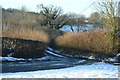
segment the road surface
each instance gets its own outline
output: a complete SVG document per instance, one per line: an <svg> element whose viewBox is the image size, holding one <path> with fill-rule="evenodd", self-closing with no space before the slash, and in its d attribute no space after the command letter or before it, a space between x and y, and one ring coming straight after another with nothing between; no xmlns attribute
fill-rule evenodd
<svg viewBox="0 0 120 80"><path fill-rule="evenodd" d="M2 64L2 71L3 73L14 72L21 72L32 71L43 70L56 69L63 68L72 67L78 65L89 65L95 62L96 61L81 59L83 58L72 57L68 55L60 54L60 53L55 51L50 48L49 47L46 51L45 49L44 55L45 53L46 57L44 60L33 61L29 62L14 62L4 63L0 64L1 66Z"/></svg>

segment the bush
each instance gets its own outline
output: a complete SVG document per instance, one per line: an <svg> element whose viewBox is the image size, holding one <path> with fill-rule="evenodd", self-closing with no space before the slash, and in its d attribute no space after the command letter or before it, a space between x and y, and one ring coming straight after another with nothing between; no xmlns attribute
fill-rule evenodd
<svg viewBox="0 0 120 80"><path fill-rule="evenodd" d="M49 41L49 37L48 36L45 32L41 31L35 30L24 28L7 28L9 29L4 29L0 38L1 40L2 38L2 56L6 56L11 53L15 53L11 56L15 57L26 58L34 58L46 56L44 55L44 51L47 47Z"/></svg>
<svg viewBox="0 0 120 80"><path fill-rule="evenodd" d="M29 29L27 28L22 28L24 27L20 28L16 27L18 28L12 28L4 29L2 33L3 38L4 37L15 38L23 39L34 40L42 42L48 42L49 41L49 37L48 36L45 32L36 30Z"/></svg>
<svg viewBox="0 0 120 80"><path fill-rule="evenodd" d="M19 39L13 38L3 37L1 38L0 39L2 39L2 55L3 57L9 55L7 54L13 53L12 57L13 55L13 57L24 58L34 58L46 56L44 55L44 51L47 47L47 43L45 43L37 41L31 40Z"/></svg>
<svg viewBox="0 0 120 80"><path fill-rule="evenodd" d="M107 53L116 53L115 47L116 48L113 44L113 40L112 33L113 33L112 31L102 30L100 31L92 31L88 32L74 33L67 33L62 36L57 37L56 42L57 45L60 46L72 48L76 49L85 50L96 52Z"/></svg>
<svg viewBox="0 0 120 80"><path fill-rule="evenodd" d="M54 28L51 29L47 27L43 26L45 27L41 26L38 26L40 27L35 27L35 30L42 30L43 31L49 35L49 40L51 40L57 37L58 36L65 34L64 33L64 32L57 29L52 29Z"/></svg>

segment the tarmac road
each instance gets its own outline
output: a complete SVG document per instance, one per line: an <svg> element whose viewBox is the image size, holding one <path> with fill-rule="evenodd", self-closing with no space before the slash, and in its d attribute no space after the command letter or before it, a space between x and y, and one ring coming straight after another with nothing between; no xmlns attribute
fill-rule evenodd
<svg viewBox="0 0 120 80"><path fill-rule="evenodd" d="M45 52L45 53L47 57L45 60L36 61L28 62L14 62L4 63L0 64L1 67L2 65L2 73L6 73L10 72L8 73L12 72L10 73L17 72L22 72L33 71L42 70L57 69L71 67L78 65L88 65L93 63L96 61L82 59L68 56L57 53L49 49L48 48Z"/></svg>

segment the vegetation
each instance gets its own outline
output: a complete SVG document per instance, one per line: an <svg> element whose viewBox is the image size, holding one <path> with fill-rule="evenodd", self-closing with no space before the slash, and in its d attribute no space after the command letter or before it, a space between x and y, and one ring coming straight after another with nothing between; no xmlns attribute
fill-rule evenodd
<svg viewBox="0 0 120 80"><path fill-rule="evenodd" d="M49 42L49 38L47 34L45 32L41 31L34 30L22 27L18 28L20 27L15 27L17 28L9 28L5 29L2 31L2 35L0 35L1 36L0 39L2 39L2 56L6 56L11 53L15 53L11 56L21 58L33 58L42 57L44 56L44 52L43 54L44 51L47 47L47 43Z"/></svg>
<svg viewBox="0 0 120 80"><path fill-rule="evenodd" d="M23 6L20 10L8 8L9 9L2 9L3 19L3 28L14 27L25 27L34 29L38 28L41 29L45 28L54 29L54 30L56 29L60 30L59 29L66 25L71 26L71 30L73 26L81 26L84 24L85 19L86 19L84 15L74 14L73 13L71 14L72 13L67 14L63 14L63 12L61 8L60 7L52 6L54 5L47 6L43 6L45 5L41 4L37 6L40 11L39 13L32 12L26 11L28 10L24 7ZM79 28L81 27L77 27Z"/></svg>
<svg viewBox="0 0 120 80"><path fill-rule="evenodd" d="M83 15L81 15L73 13L69 13L68 16L69 23L68 21L67 25L71 27L72 32L80 32L80 30L83 28L81 27L85 27L85 23L86 17ZM75 26L77 27L77 31L76 31L72 28Z"/></svg>
<svg viewBox="0 0 120 80"><path fill-rule="evenodd" d="M92 24L93 24L93 28L96 29L96 28L99 29L103 29L104 28L102 22L101 21L101 17L99 13L97 12L93 12L88 19L88 22Z"/></svg>
<svg viewBox="0 0 120 80"><path fill-rule="evenodd" d="M37 21L36 23L36 19L38 15L34 13L30 12L27 12L27 10L22 8L21 10L13 9L9 8L5 10L4 8L2 11L3 16L1 17L3 17L2 22L3 20L2 24L3 28L16 27L21 27L34 28L35 25L36 27Z"/></svg>
<svg viewBox="0 0 120 80"><path fill-rule="evenodd" d="M119 44L117 35L120 30L120 26L118 25L119 19L118 14L119 16L118 12L119 14L118 10L119 12L118 3L118 2L114 0L108 0L108 3L107 1L98 3L98 10L101 16L102 20L102 22L101 23L105 26L103 27L107 27L107 29L111 30L114 32L110 35L112 35L113 41L114 42L112 42L114 47L113 47L115 50L116 46L118 50L118 46ZM118 51L117 49L116 51Z"/></svg>
<svg viewBox="0 0 120 80"><path fill-rule="evenodd" d="M117 51L113 50L112 35L111 37L112 32L106 30L102 30L100 31L95 31L87 32L83 32L76 34L78 33L67 33L62 36L58 37L56 40L56 44L60 46L73 48L81 50L86 50L96 52L110 53L114 53Z"/></svg>
<svg viewBox="0 0 120 80"><path fill-rule="evenodd" d="M108 3L107 1L98 3L98 10L103 21L104 20L103 22L102 20L102 24L104 24L104 26L116 31L117 29L118 31L118 17L117 19L118 15L118 2L114 0L108 0Z"/></svg>
<svg viewBox="0 0 120 80"><path fill-rule="evenodd" d="M41 4L36 7L40 8L40 18L38 19L40 23L41 26L45 26L49 28L59 29L63 27L65 24L66 26L67 21L68 23L67 15L63 14L62 13L62 9L60 7L56 7L52 5L48 7L43 5L44 4Z"/></svg>
<svg viewBox="0 0 120 80"><path fill-rule="evenodd" d="M44 42L48 43L49 42L49 38L47 34L45 32L41 31L33 30L26 28L20 27L22 28L12 28L4 29L2 33L2 36L5 37L14 38L25 39L30 40L34 40L42 42Z"/></svg>
<svg viewBox="0 0 120 80"><path fill-rule="evenodd" d="M20 57L25 54L29 52L31 50L27 51L28 49L32 49L32 48L36 51L43 50L47 47L46 46L42 49L41 49L37 46L42 46L45 44L34 46L32 45L34 44L29 44L29 39L30 40L42 42L47 43L49 43L54 46L54 43L57 43L55 44L62 47L66 47L90 52L97 52L109 54L118 54L116 53L120 52L120 40L118 37L118 32L120 32L120 28L118 22L119 24L120 19L117 12L118 12L118 3L112 0L109 2L102 2L98 3L98 12L95 12L91 14L89 18L87 18L83 15L72 13L67 14L63 14L62 8L51 5L50 6L46 6L42 4L38 5L37 6L40 11L39 13L31 12L30 12L24 7L23 6L20 10L14 9L8 8L10 9L3 9L3 31L0 35L1 36L5 38L11 38L3 41L5 41L4 43L9 45L10 46L11 46L12 39L15 39L16 41L13 40L13 42L15 47L11 47L13 48L19 51L19 54L15 51ZM90 24L88 23L93 24L93 30L84 32L85 31L81 32L79 31L87 24L85 23ZM74 32L69 33L65 33L67 32L60 31L60 27L61 28L66 25L67 25L71 27L71 30ZM73 26L78 26L77 33L74 31ZM4 51L6 51L6 48L11 48L7 46L3 45L4 47ZM23 49L24 54L21 53L20 51ZM32 53L29 54L31 55L36 52L31 51L32 52ZM23 41L27 39L28 43L25 41ZM21 47L16 47L16 45L18 45ZM88 20L88 22L84 22L87 20ZM21 45L23 43L26 45ZM22 40L18 40L18 39L22 39ZM26 50L25 50L26 47L27 50ZM6 42L8 41L9 43ZM16 42L18 41L19 43ZM34 47L29 47L32 46Z"/></svg>
<svg viewBox="0 0 120 80"><path fill-rule="evenodd" d="M62 36L58 37L56 40L56 44L63 47L68 47L81 50L86 50L96 52L106 53L109 54L109 53L112 54L116 54L119 52L120 48L119 46L120 46L119 40L120 40L118 36L117 37L119 30L120 32L118 22L119 21L119 17L117 17L118 15L118 2L111 0L110 2L106 2L108 1L98 3L98 8L99 12L92 13L89 19L88 19L90 24L91 22L94 26L94 28L98 28L98 27L102 29L97 29L93 31L88 32L74 33L67 33Z"/></svg>
<svg viewBox="0 0 120 80"><path fill-rule="evenodd" d="M48 33L49 39L50 42L51 40L56 38L56 37L64 34L65 32L62 31L57 29L50 29L46 27L47 28L37 29L35 30L41 30L45 32L47 35Z"/></svg>
<svg viewBox="0 0 120 80"><path fill-rule="evenodd" d="M20 39L15 38L3 37L1 38L0 36L0 39L2 39L2 54L0 54L0 56L6 57L7 56L10 54L13 54L10 56L20 58L34 58L46 56L44 55L44 51L47 47L47 44L39 41L30 40L22 39L18 38Z"/></svg>

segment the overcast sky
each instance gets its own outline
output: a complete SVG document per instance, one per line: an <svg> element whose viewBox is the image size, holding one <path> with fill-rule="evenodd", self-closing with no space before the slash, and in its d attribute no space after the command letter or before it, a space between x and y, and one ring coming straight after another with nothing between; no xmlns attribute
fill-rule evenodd
<svg viewBox="0 0 120 80"><path fill-rule="evenodd" d="M15 8L19 9L23 6L28 7L26 8L30 10L28 11L36 11L37 12L38 11L36 6L39 4L43 4L47 6L47 5L51 5L52 4L53 5L62 7L62 8L64 12L65 13L74 12L80 14L83 14L87 17L93 12L95 11L95 6L92 6L85 11L83 11L83 10L89 6L95 1L97 0L0 0L0 5L4 8ZM81 12L82 10L82 13Z"/></svg>

